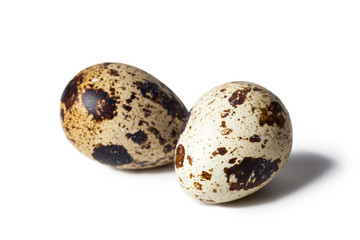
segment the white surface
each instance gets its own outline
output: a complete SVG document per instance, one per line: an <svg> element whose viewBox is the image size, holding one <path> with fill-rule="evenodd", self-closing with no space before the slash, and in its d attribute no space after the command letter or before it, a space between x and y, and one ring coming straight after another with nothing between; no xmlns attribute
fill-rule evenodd
<svg viewBox="0 0 360 240"><path fill-rule="evenodd" d="M359 102L357 82L360 78L360 3L356 1L217 1L97 1L35 1L4 1L0 2L1 126L0 191L0 239L252 239L359 239L358 221L351 218L359 215ZM59 113L60 96L68 81L83 68L104 61L124 62L143 69L165 83L181 98L188 108L205 92L217 85L234 80L252 81L264 86L279 96L289 111L293 121L294 135L293 151L288 163L276 179L263 189L249 197L229 204L215 205L204 204L186 195L178 183L172 166L143 171L118 171L90 160L79 153L66 139L60 126Z"/></svg>

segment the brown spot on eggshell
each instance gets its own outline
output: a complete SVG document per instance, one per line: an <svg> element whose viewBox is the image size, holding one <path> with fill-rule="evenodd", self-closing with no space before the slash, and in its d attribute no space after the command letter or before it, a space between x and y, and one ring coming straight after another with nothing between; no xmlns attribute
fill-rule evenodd
<svg viewBox="0 0 360 240"><path fill-rule="evenodd" d="M209 173L205 171L202 171L201 176L201 180L203 181L207 180L211 180L212 174Z"/></svg>
<svg viewBox="0 0 360 240"><path fill-rule="evenodd" d="M266 138L261 146L263 148L265 148L267 141L268 143L268 138L267 140Z"/></svg>
<svg viewBox="0 0 360 240"><path fill-rule="evenodd" d="M259 135L255 134L256 135L251 136L249 139L250 142L261 142L261 137Z"/></svg>
<svg viewBox="0 0 360 240"><path fill-rule="evenodd" d="M62 121L64 121L64 111L65 110L61 109L60 114Z"/></svg>
<svg viewBox="0 0 360 240"><path fill-rule="evenodd" d="M145 145L142 145L141 148L143 149L150 149L151 147L150 143L149 143Z"/></svg>
<svg viewBox="0 0 360 240"><path fill-rule="evenodd" d="M103 63L102 64L105 69L107 69L108 66L114 63L110 62L105 62Z"/></svg>
<svg viewBox="0 0 360 240"><path fill-rule="evenodd" d="M240 137L237 138L240 140L250 140L248 138Z"/></svg>
<svg viewBox="0 0 360 240"><path fill-rule="evenodd" d="M255 87L254 86L253 91L261 91L263 90L257 87Z"/></svg>
<svg viewBox="0 0 360 240"><path fill-rule="evenodd" d="M224 110L221 114L222 119L223 118L227 117L230 113L230 109L226 109L228 110Z"/></svg>
<svg viewBox="0 0 360 240"><path fill-rule="evenodd" d="M249 189L256 187L264 182L270 178L273 173L279 170L279 165L281 161L280 159L277 159L272 162L262 160L256 168L251 176L247 185L246 188Z"/></svg>
<svg viewBox="0 0 360 240"><path fill-rule="evenodd" d="M177 135L177 133L175 129L172 129L170 136L172 137L176 137ZM175 143L176 145L176 140Z"/></svg>
<svg viewBox="0 0 360 240"><path fill-rule="evenodd" d="M187 159L189 163L189 165L191 165L192 167L193 160L191 156L189 155L188 154Z"/></svg>
<svg viewBox="0 0 360 240"><path fill-rule="evenodd" d="M167 141L166 139L162 138L161 134L160 134L159 130L155 129L157 128L152 127L148 130L151 130L149 131L155 135L155 136L159 141L160 145L162 145L166 143Z"/></svg>
<svg viewBox="0 0 360 240"><path fill-rule="evenodd" d="M206 105L208 105L208 106L215 102L216 99L214 99Z"/></svg>
<svg viewBox="0 0 360 240"><path fill-rule="evenodd" d="M184 160L185 156L185 150L184 146L180 144L180 146L179 144L176 150L175 159L175 164L176 168L180 168L183 167Z"/></svg>
<svg viewBox="0 0 360 240"><path fill-rule="evenodd" d="M272 162L263 158L259 158L245 157L240 163L228 168L229 167L223 168L227 178L227 182L229 185L229 190L231 191L244 189L245 190L255 187L263 183L270 178L273 173L279 170L280 159L277 159Z"/></svg>
<svg viewBox="0 0 360 240"><path fill-rule="evenodd" d="M224 147L219 147L221 148L216 148L218 149L211 154L214 156L214 157L219 154L221 155L225 155L227 153L227 149Z"/></svg>
<svg viewBox="0 0 360 240"><path fill-rule="evenodd" d="M225 155L226 152L227 154L227 152L226 148L222 147L217 149L219 150L218 151L221 156Z"/></svg>
<svg viewBox="0 0 360 240"><path fill-rule="evenodd" d="M246 97L247 93L251 91L251 88L247 87L246 88L238 90L236 90L228 100L231 106L232 105L235 109L237 106L238 105L243 104L246 99Z"/></svg>
<svg viewBox="0 0 360 240"><path fill-rule="evenodd" d="M64 103L67 110L71 109L72 106L78 98L78 87L83 81L83 73L80 73L74 77L67 85L63 92L61 99L61 103L62 101Z"/></svg>
<svg viewBox="0 0 360 240"><path fill-rule="evenodd" d="M202 184L201 184L198 182L194 182L194 184L193 184L196 189L198 190L202 190Z"/></svg>
<svg viewBox="0 0 360 240"><path fill-rule="evenodd" d="M130 98L125 100L127 101L126 102L129 104L130 103L135 99L136 99L136 93L132 92Z"/></svg>
<svg viewBox="0 0 360 240"><path fill-rule="evenodd" d="M112 76L120 76L120 75L118 71L114 69L110 69L109 74Z"/></svg>
<svg viewBox="0 0 360 240"><path fill-rule="evenodd" d="M144 114L144 115L146 118L150 116L151 112L149 109L143 108L142 110Z"/></svg>
<svg viewBox="0 0 360 240"><path fill-rule="evenodd" d="M131 112L132 107L124 104L124 105L121 106L125 109L125 110L129 112L130 110Z"/></svg>
<svg viewBox="0 0 360 240"><path fill-rule="evenodd" d="M89 115L92 114L92 118L96 121L109 120L115 118L113 117L117 115L116 109L117 111L116 103L115 99L110 97L107 92L106 92L101 89L86 89L84 93L80 96L82 96L82 101L84 105L87 110Z"/></svg>
<svg viewBox="0 0 360 240"><path fill-rule="evenodd" d="M147 136L145 132L144 134L144 132L140 130L136 132L133 134L129 133L128 132L125 136L133 141L134 143L141 144L147 141Z"/></svg>
<svg viewBox="0 0 360 240"><path fill-rule="evenodd" d="M233 129L229 128L224 128L226 129L223 129L219 132L223 135L228 135L233 132Z"/></svg>
<svg viewBox="0 0 360 240"><path fill-rule="evenodd" d="M173 146L169 144L168 144L164 146L163 151L165 153L166 153L170 152L173 148Z"/></svg>
<svg viewBox="0 0 360 240"><path fill-rule="evenodd" d="M237 159L236 157L234 158L229 159L229 163L232 164L234 164Z"/></svg>
<svg viewBox="0 0 360 240"><path fill-rule="evenodd" d="M124 147L120 145L109 145L105 146L101 144L97 144L94 148L94 150L92 154L93 158L97 160L102 163L112 166L116 166L128 164L134 161L132 157Z"/></svg>
<svg viewBox="0 0 360 240"><path fill-rule="evenodd" d="M183 105L178 101L176 99L174 95L170 95L170 96L163 91L157 84L152 82L148 80L143 81L145 82L138 81L134 83L140 91L143 97L144 97L151 100L156 103L160 104L163 108L167 110L167 114L177 118L183 121L185 117L187 112L185 106ZM163 86L167 88L164 84Z"/></svg>
<svg viewBox="0 0 360 240"><path fill-rule="evenodd" d="M145 125L143 124L149 125L148 122L141 120L140 120L138 124L138 126L140 126Z"/></svg>
<svg viewBox="0 0 360 240"><path fill-rule="evenodd" d="M269 106L259 109L261 110L261 114L259 120L260 127L266 124L270 126L272 126L276 123L279 127L283 128L284 127L285 119L283 114L283 110L281 106L278 102L273 102L275 101L271 102Z"/></svg>
<svg viewBox="0 0 360 240"><path fill-rule="evenodd" d="M236 148L235 148L230 152L230 154L234 154L232 153L234 152L238 149Z"/></svg>

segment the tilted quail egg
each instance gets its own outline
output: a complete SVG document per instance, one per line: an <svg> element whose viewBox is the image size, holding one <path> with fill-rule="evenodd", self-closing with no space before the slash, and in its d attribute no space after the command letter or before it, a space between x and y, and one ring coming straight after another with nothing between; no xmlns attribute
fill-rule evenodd
<svg viewBox="0 0 360 240"><path fill-rule="evenodd" d="M87 156L100 162L117 168L130 169L136 169L149 168L164 165L172 162L179 131L186 116L187 111L184 105L179 99L168 87L151 75L135 67L119 63L104 63L91 66L78 73L68 84L62 94L60 112L62 128L70 142L81 152Z"/></svg>
<svg viewBox="0 0 360 240"><path fill-rule="evenodd" d="M283 103L272 93L263 87L249 82L231 82L214 88L201 97L189 113L181 130L181 134L176 148L175 161L176 172L182 186L188 193L196 198L209 203L219 203L232 201L246 196L260 189L276 176L288 159L292 145L292 128L289 115Z"/></svg>

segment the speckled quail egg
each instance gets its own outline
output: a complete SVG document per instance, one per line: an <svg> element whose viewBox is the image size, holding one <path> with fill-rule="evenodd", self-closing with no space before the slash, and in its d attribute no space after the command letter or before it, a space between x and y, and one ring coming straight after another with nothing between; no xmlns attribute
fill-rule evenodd
<svg viewBox="0 0 360 240"><path fill-rule="evenodd" d="M123 169L140 169L160 166L173 162L174 151L178 137L178 133L187 114L186 107L168 87L151 75L135 67L119 63L104 63L95 65L85 69L79 73L69 82L64 91L61 98L60 116L63 130L70 141L78 150L87 156L104 164Z"/></svg>
<svg viewBox="0 0 360 240"><path fill-rule="evenodd" d="M210 203L220 203L232 201L246 196L260 189L275 177L288 159L292 145L292 128L289 115L285 107L278 97L263 87L249 82L231 82L214 88L202 96L190 111L182 127L176 149L175 160L175 169L181 185L187 193L202 201Z"/></svg>

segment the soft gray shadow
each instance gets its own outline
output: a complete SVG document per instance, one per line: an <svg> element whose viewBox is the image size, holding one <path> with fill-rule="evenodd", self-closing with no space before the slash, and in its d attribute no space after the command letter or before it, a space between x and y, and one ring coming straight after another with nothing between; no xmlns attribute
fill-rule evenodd
<svg viewBox="0 0 360 240"><path fill-rule="evenodd" d="M324 175L331 169L335 167L335 160L317 153L307 152L294 152L289 158L287 163L277 176L268 184L263 188L256 192L246 197L232 202L222 204L219 206L230 207L246 207L269 203L290 195L300 190L313 183Z"/></svg>
<svg viewBox="0 0 360 240"><path fill-rule="evenodd" d="M169 164L162 166L153 168L143 169L122 169L112 168L113 170L118 171L119 171L131 174L155 174L173 172L174 172L175 175L174 163L169 163Z"/></svg>

